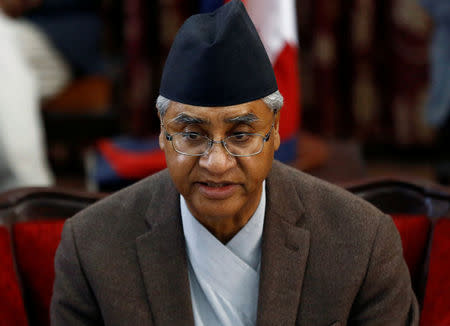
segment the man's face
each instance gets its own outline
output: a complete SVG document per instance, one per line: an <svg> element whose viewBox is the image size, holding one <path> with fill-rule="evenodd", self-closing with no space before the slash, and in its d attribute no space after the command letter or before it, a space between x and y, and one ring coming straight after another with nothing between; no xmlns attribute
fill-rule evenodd
<svg viewBox="0 0 450 326"><path fill-rule="evenodd" d="M274 123L274 127L268 141L264 143L263 151L255 156L245 157L232 157L221 144L214 144L209 153L204 156L188 156L177 153L173 148L171 142L167 140L162 129L159 140L160 144L165 153L168 169L178 191L183 195L192 214L205 226L220 223L226 220L232 220L238 223L244 219L244 224L258 207L262 189L262 183L269 173L273 161L274 151L278 149L280 142L278 130L278 115L274 116L273 112L260 100L233 106L212 108L193 106L172 102L162 121L169 134L180 132L194 132L199 133L217 141L231 135L244 132L265 135Z"/></svg>

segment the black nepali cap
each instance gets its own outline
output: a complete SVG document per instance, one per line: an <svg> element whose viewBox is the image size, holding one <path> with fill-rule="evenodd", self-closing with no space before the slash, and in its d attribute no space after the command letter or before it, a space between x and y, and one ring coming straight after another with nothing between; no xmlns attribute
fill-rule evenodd
<svg viewBox="0 0 450 326"><path fill-rule="evenodd" d="M233 0L211 13L194 15L187 19L178 32L173 43L164 67L160 89L160 94L168 99L185 104L210 107L236 105L262 98L274 92L278 89L274 73L268 56L253 24L244 6L240 0Z"/></svg>

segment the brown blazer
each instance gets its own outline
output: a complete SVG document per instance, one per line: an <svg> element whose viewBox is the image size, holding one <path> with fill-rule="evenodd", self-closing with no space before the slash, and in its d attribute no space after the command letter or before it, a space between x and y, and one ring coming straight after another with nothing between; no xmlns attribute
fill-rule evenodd
<svg viewBox="0 0 450 326"><path fill-rule="evenodd" d="M418 325L418 307L411 286L408 270L403 258L399 235L391 219L369 204L339 188L318 180L275 161L267 181L267 198L265 222L263 234L261 272L257 325ZM179 196L167 171L162 171L89 207L66 222L55 261L56 276L51 308L52 326L80 325L194 325L187 269L187 259L179 206Z"/></svg>

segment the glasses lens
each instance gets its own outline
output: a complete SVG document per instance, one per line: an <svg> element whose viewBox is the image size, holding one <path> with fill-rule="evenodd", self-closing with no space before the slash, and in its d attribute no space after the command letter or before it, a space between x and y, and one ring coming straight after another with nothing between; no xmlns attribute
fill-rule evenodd
<svg viewBox="0 0 450 326"><path fill-rule="evenodd" d="M262 151L264 144L264 136L256 134L238 134L240 135L235 135L225 138L225 146L227 150L231 155L240 156L249 156L258 154ZM175 150L180 153L188 155L203 155L209 150L210 142L207 137L196 133L177 133L172 136L172 143Z"/></svg>
<svg viewBox="0 0 450 326"><path fill-rule="evenodd" d="M262 135L254 134L240 134L236 135L230 136L225 139L227 149L232 155L243 156L249 156L257 154L261 152L264 145L264 138Z"/></svg>
<svg viewBox="0 0 450 326"><path fill-rule="evenodd" d="M186 154L191 155L198 155L202 154L206 152L208 148L208 144L209 142L207 137L194 133L179 133L173 135L173 139L172 142L174 147L176 151Z"/></svg>

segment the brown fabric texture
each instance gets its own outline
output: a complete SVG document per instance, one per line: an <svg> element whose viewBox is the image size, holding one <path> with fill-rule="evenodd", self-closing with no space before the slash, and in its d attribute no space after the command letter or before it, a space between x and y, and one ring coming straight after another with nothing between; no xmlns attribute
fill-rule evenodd
<svg viewBox="0 0 450 326"><path fill-rule="evenodd" d="M403 258L400 238L391 218L383 214L371 205L341 189L314 178L275 161L267 181L267 198L265 222L263 234L261 272L257 325L418 325L418 307L412 289L407 267ZM91 206L66 222L61 243L56 255L55 268L56 275L51 310L52 325L194 325L190 295L185 246L179 207L179 196L166 169Z"/></svg>

